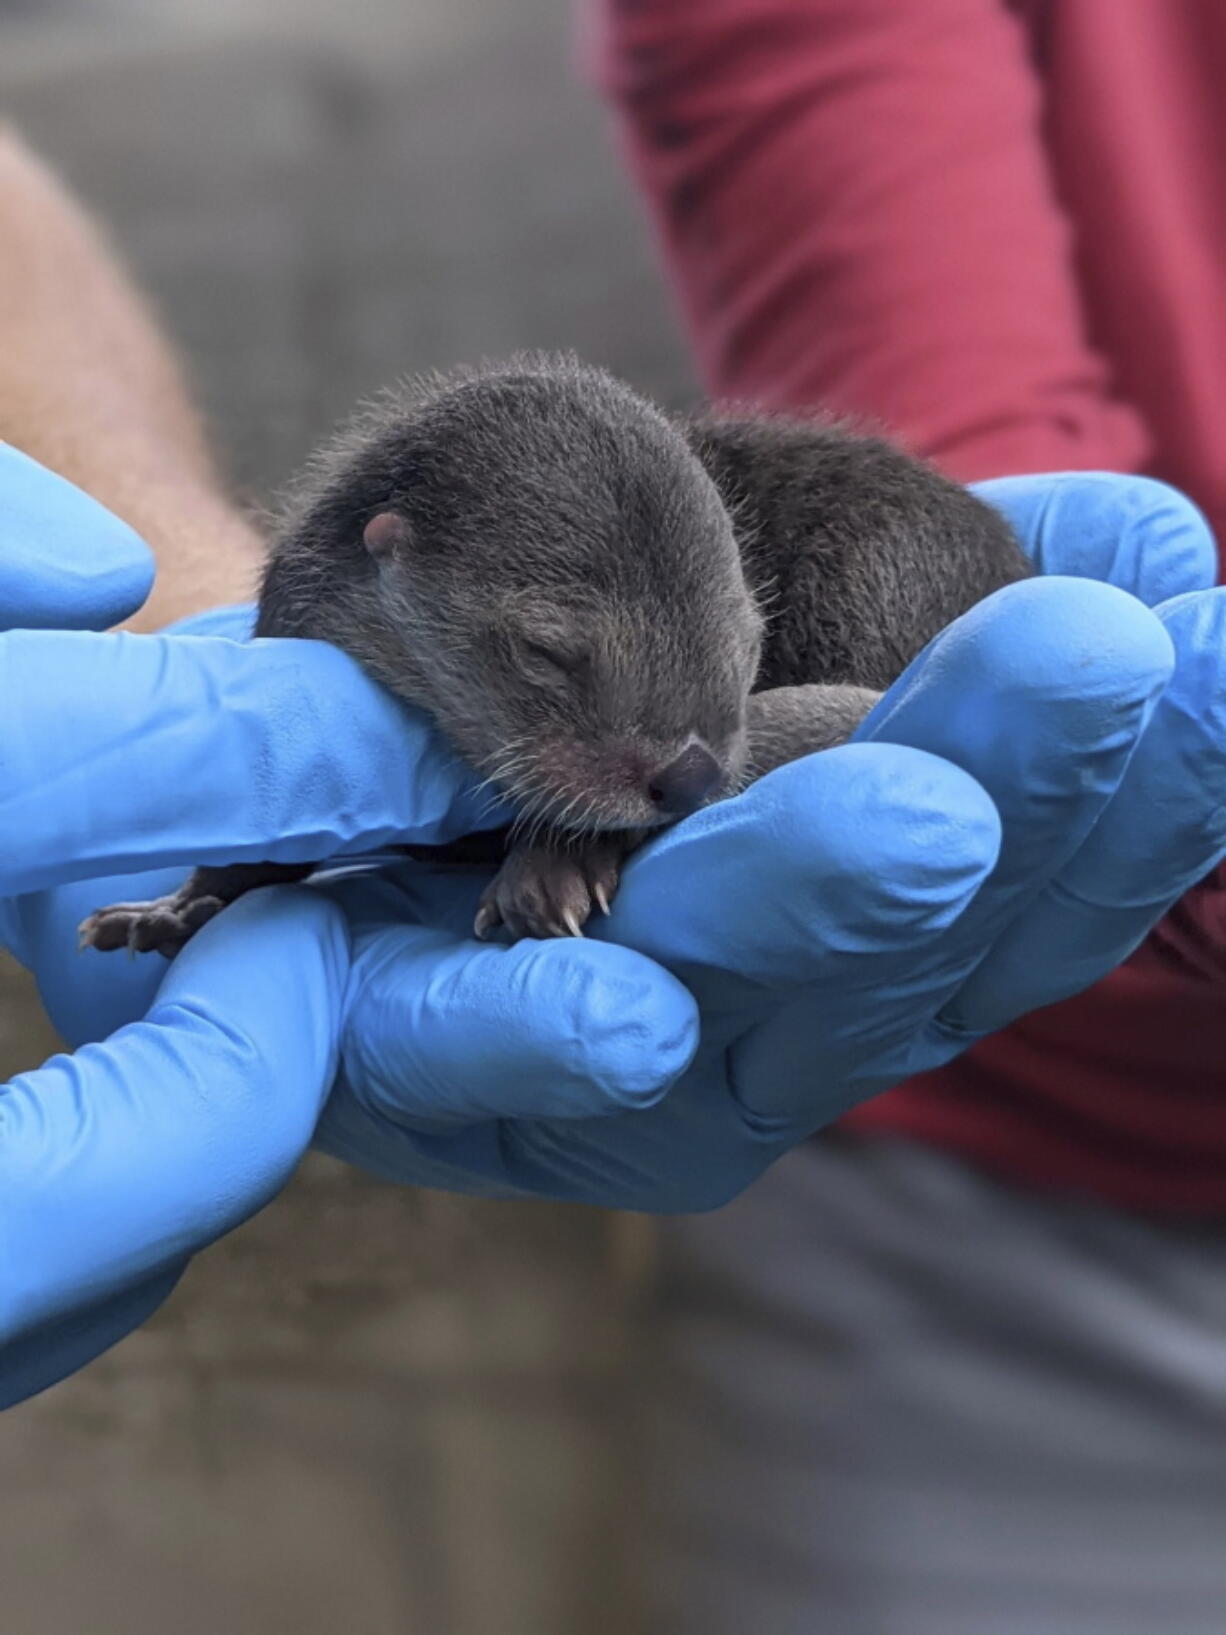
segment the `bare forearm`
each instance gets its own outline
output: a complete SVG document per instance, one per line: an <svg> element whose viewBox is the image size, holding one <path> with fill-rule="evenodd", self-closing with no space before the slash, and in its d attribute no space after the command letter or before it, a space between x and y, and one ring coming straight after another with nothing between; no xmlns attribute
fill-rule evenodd
<svg viewBox="0 0 1226 1635"><path fill-rule="evenodd" d="M133 625L148 630L191 611L251 594L260 550L254 532L224 496L175 358L102 234L44 166L8 131L0 127L0 436L73 481L130 523L152 546L158 561L157 588Z"/></svg>

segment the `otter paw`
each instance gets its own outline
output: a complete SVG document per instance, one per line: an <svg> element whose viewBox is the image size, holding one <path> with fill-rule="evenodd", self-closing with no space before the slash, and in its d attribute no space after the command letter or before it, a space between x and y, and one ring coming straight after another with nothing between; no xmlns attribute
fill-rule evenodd
<svg viewBox="0 0 1226 1635"><path fill-rule="evenodd" d="M163 898L144 902L114 904L100 909L81 922L78 931L78 949L92 948L103 952L126 948L133 954L157 950L169 959L180 950L197 930L227 905L219 896L190 896L181 891Z"/></svg>
<svg viewBox="0 0 1226 1635"><path fill-rule="evenodd" d="M512 938L578 936L595 907L606 914L617 887L624 848L594 841L590 846L564 850L526 846L512 851L482 896L474 923L474 934L485 939L501 925Z"/></svg>

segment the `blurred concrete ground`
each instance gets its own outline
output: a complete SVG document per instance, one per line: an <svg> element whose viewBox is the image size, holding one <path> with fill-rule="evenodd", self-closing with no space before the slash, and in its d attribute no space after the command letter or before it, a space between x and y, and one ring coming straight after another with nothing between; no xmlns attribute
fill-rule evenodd
<svg viewBox="0 0 1226 1635"><path fill-rule="evenodd" d="M631 1299L610 1268L606 1222L593 1213L488 1205L396 1192L315 1160L281 1201L199 1261L168 1308L151 1326L79 1377L0 1421L0 1635L336 1635L625 1635L632 1621L618 1585L615 1426ZM106 219L185 350L235 483L252 499L266 498L353 399L399 373L526 346L572 346L671 401L688 394L688 379L634 204L616 169L599 108L575 80L566 0L211 0L0 0L0 110L16 121ZM40 1059L51 1043L28 988L9 974L0 1005L5 1070Z"/></svg>

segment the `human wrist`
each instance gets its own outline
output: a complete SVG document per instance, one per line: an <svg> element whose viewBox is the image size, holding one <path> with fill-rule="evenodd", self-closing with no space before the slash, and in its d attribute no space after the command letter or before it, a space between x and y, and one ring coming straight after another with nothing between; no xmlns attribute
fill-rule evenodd
<svg viewBox="0 0 1226 1635"><path fill-rule="evenodd" d="M264 546L259 535L240 513L221 496L208 490L180 487L172 495L150 495L139 521L130 506L126 517L152 548L158 568L155 584L147 602L123 627L146 634L220 607L251 601L256 593Z"/></svg>

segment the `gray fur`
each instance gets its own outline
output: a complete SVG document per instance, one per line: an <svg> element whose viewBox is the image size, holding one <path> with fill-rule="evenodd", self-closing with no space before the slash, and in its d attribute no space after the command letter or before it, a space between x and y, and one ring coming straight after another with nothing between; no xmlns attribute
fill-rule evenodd
<svg viewBox="0 0 1226 1635"><path fill-rule="evenodd" d="M702 740L725 768L724 793L737 784L743 763L745 702L757 669L763 624L745 580L731 521L715 487L676 426L619 382L572 359L527 357L495 370L469 372L390 396L348 430L318 459L274 546L263 586L258 634L321 637L344 647L391 690L428 711L463 758L511 792L527 814L576 831L660 822L644 790L650 771L677 758L692 736ZM407 549L375 562L361 543L364 523L385 508L405 517L412 540ZM538 655L536 645L556 652L565 670Z"/></svg>
<svg viewBox="0 0 1226 1635"><path fill-rule="evenodd" d="M392 392L357 418L313 462L293 495L274 542L261 593L258 635L327 639L348 651L393 692L428 711L459 754L517 802L526 834L483 899L478 933L502 922L513 934L573 932L615 889L620 858L665 818L652 775L708 750L720 767L713 799L785 761L845 739L880 693L937 632L989 592L1031 570L1001 517L962 488L878 438L858 436L838 424L745 417L672 421L617 380L570 357L527 355L502 365L440 377ZM126 906L86 922L95 946L148 937ZM207 870L210 902L227 901L223 870ZM375 526L367 549L365 525L391 511L403 524ZM198 919L173 936L157 931L161 946L180 945ZM178 916L193 899L192 881L174 899ZM233 895L251 887L250 873L235 873Z"/></svg>
<svg viewBox="0 0 1226 1635"><path fill-rule="evenodd" d="M1034 571L1002 516L963 487L880 437L861 435L830 419L792 420L759 416L694 420L687 425L688 438L734 516L748 579L758 595L769 602L770 621L755 690L811 683L848 684L880 690L887 688L931 639L962 613L1002 585L1028 576Z"/></svg>

